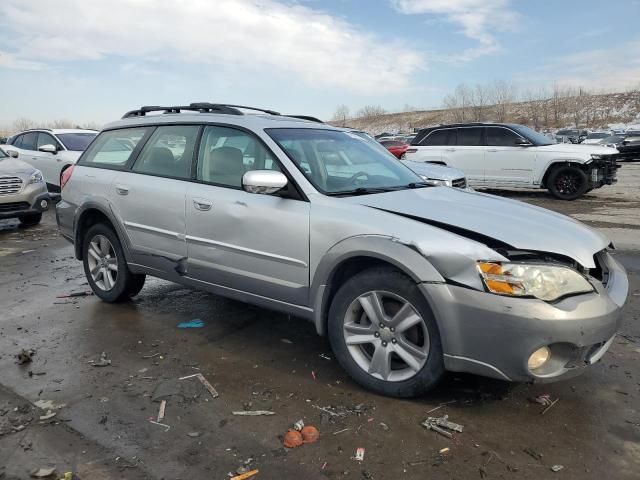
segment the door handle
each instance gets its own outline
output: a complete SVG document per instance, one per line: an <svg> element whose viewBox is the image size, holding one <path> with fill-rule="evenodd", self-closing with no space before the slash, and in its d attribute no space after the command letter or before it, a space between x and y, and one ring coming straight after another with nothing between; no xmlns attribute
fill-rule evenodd
<svg viewBox="0 0 640 480"><path fill-rule="evenodd" d="M193 204L196 209L202 211L209 211L212 207L213 203L205 199L202 199L198 198L198 199L194 198L193 200Z"/></svg>
<svg viewBox="0 0 640 480"><path fill-rule="evenodd" d="M498 152L498 150L496 149L488 149L487 152Z"/></svg>
<svg viewBox="0 0 640 480"><path fill-rule="evenodd" d="M447 152L454 152L457 150L454 148L449 148L444 150Z"/></svg>
<svg viewBox="0 0 640 480"><path fill-rule="evenodd" d="M118 193L120 195L128 195L129 192L129 188L125 186L121 185L116 185L115 187L116 193Z"/></svg>

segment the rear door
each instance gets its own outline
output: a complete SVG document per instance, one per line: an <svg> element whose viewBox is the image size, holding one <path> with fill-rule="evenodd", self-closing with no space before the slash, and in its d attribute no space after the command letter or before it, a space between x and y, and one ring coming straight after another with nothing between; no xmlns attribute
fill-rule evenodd
<svg viewBox="0 0 640 480"><path fill-rule="evenodd" d="M517 142L527 141L513 130L500 126L489 126L485 128L486 138L485 157L484 161L485 169L485 184L500 186L524 186L533 184L533 176L536 159L535 149L530 146L518 146Z"/></svg>
<svg viewBox="0 0 640 480"><path fill-rule="evenodd" d="M457 137L455 145L451 145L445 148L442 159L445 164L458 168L464 172L470 185L481 185L485 183L485 174L484 159L485 153L483 131L483 127L479 126L472 127L459 127L456 129Z"/></svg>
<svg viewBox="0 0 640 480"><path fill-rule="evenodd" d="M443 155L445 151L455 145L456 141L455 137L457 133L455 129L450 128L448 129L437 129L432 131L428 136L421 140L419 146L410 146L405 157L407 160L439 163L443 162Z"/></svg>
<svg viewBox="0 0 640 480"><path fill-rule="evenodd" d="M128 235L138 263L167 272L182 272L181 261L187 256L185 212L185 196L190 179L195 146L200 127L195 125L176 125L174 126L160 126L154 129L138 155L130 171L123 171L114 178L111 188L110 197L118 216L121 220ZM139 138L143 132L139 131L134 137Z"/></svg>

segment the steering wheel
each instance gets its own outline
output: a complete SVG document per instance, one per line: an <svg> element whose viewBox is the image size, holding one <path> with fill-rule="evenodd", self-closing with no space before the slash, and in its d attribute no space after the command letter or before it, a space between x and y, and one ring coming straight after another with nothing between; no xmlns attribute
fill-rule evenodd
<svg viewBox="0 0 640 480"><path fill-rule="evenodd" d="M363 171L359 171L354 174L348 179L348 183L349 185L354 184L356 179L362 176L366 176L368 180L369 176L368 173Z"/></svg>

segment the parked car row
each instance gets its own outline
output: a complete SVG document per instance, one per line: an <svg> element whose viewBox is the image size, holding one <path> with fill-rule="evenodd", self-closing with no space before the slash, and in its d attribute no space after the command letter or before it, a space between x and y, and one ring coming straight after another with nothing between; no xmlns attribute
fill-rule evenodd
<svg viewBox="0 0 640 480"><path fill-rule="evenodd" d="M143 107L106 126L61 180L62 198L56 209L59 230L72 244L94 294L106 302L123 301L140 293L147 274L310 320L320 335L327 335L337 361L359 384L381 394L399 397L417 396L434 387L446 370L473 373L510 381L549 381L572 377L600 359L611 345L621 322L629 284L624 270L609 251L610 239L570 218L523 203L462 188L445 188L426 181L362 132L278 114L274 111L200 102L185 106ZM516 125L445 125L419 132L407 154L419 158L422 166L439 168L424 161L463 162L476 179L486 182L485 164L514 183L542 172L530 158L552 165L554 158L588 176L590 182L616 180L608 156L611 149L589 151L590 159L547 144L547 139ZM507 149L522 149L522 157Z"/></svg>

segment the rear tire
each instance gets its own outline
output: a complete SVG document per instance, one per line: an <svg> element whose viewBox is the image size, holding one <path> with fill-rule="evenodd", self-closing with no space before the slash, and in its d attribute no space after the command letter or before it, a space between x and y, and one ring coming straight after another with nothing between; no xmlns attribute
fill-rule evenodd
<svg viewBox="0 0 640 480"><path fill-rule="evenodd" d="M444 373L443 352L438 328L429 304L415 283L405 275L391 268L376 268L363 271L346 281L337 292L330 306L328 325L328 335L336 359L355 381L367 389L386 396L405 398L422 395L436 385ZM378 310L375 305L382 305Z"/></svg>
<svg viewBox="0 0 640 480"><path fill-rule="evenodd" d="M145 276L132 274L128 268L120 241L112 228L106 224L100 223L90 227L83 239L82 251L83 255L83 263L86 277L94 293L105 302L113 303L127 300L138 293L144 284Z"/></svg>
<svg viewBox="0 0 640 480"><path fill-rule="evenodd" d="M19 218L20 223L23 227L27 227L34 226L40 223L42 218L42 213L38 213L36 214L31 214L20 217Z"/></svg>
<svg viewBox="0 0 640 480"><path fill-rule="evenodd" d="M574 200L585 194L589 187L588 176L584 171L574 166L568 165L563 165L553 169L547 180L548 189L553 196L562 200Z"/></svg>

